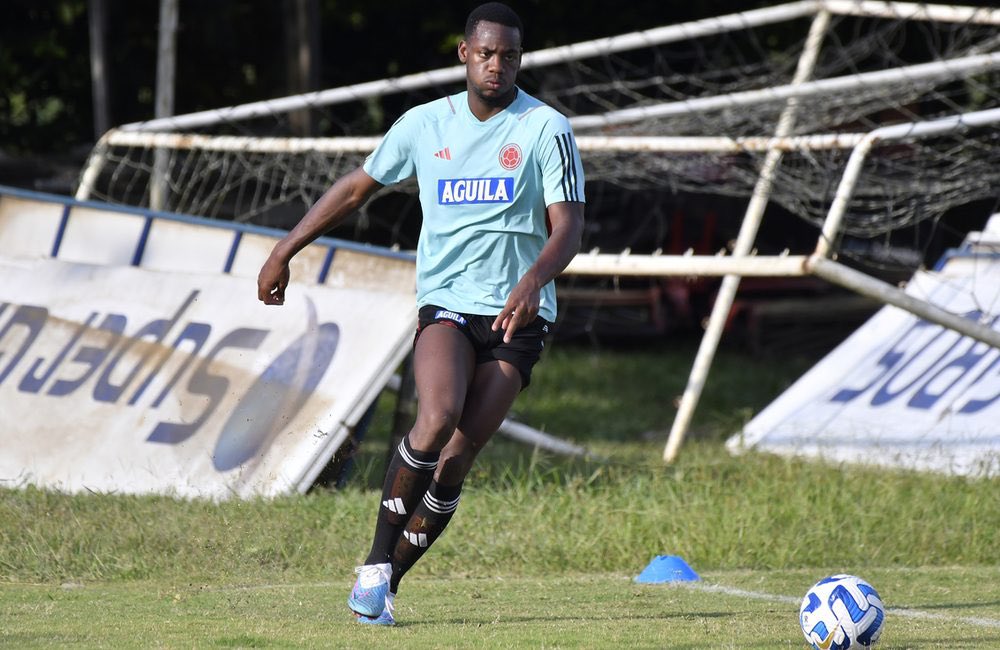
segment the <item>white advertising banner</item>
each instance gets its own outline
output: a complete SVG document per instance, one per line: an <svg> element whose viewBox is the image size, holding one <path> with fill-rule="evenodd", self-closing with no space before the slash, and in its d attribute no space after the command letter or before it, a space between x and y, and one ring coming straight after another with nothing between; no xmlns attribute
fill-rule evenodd
<svg viewBox="0 0 1000 650"><path fill-rule="evenodd" d="M817 457L836 462L861 462L974 476L1000 476L1000 350L921 319L895 307L885 307L847 339L728 441L733 452L748 447L784 454ZM995 254L950 258L938 272L918 272L907 286L907 292L946 309L1000 329L1000 260Z"/></svg>
<svg viewBox="0 0 1000 650"><path fill-rule="evenodd" d="M167 272L126 266L102 266L46 258L0 257L4 281L0 286L0 486L36 485L72 492L156 493L217 499L278 495L307 489L410 349L416 314L412 289L379 288L374 281L359 287L292 283L283 307L259 304L253 279L228 274ZM362 254L344 255L344 263L374 264Z"/></svg>

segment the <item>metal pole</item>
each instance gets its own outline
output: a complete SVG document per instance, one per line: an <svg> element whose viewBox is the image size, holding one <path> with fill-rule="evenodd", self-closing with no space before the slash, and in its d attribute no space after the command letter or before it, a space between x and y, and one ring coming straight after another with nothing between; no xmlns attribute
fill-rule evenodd
<svg viewBox="0 0 1000 650"><path fill-rule="evenodd" d="M708 111L730 109L783 100L790 101L798 98L840 94L852 92L860 88L875 87L903 79L910 81L933 79L952 79L1000 68L1000 53L993 52L906 66L799 83L792 83L768 88L623 109L594 115L575 116L569 120L575 129L598 128L616 125L636 123L651 119L694 114Z"/></svg>
<svg viewBox="0 0 1000 650"><path fill-rule="evenodd" d="M833 133L795 136L782 138L764 137L682 136L581 136L576 137L578 149L587 152L656 152L667 153L690 152L765 152L771 149L794 151L830 149L848 149L857 145L868 134L864 133ZM110 137L109 144L121 146L150 146L180 149L197 149L215 151L241 151L295 153L304 152L337 152L370 153L381 141L383 136L343 136L324 138L237 136L228 135L218 136L188 133L115 130Z"/></svg>
<svg viewBox="0 0 1000 650"><path fill-rule="evenodd" d="M926 301L918 299L889 284L817 254L810 257L807 262L807 269L819 277L864 295L905 310L921 318L959 332L996 348L1000 348L1000 332L978 322L964 318Z"/></svg>
<svg viewBox="0 0 1000 650"><path fill-rule="evenodd" d="M674 461L688 429L700 396L737 291L740 279L739 275L725 275L717 296L690 375L668 438L663 457L667 464ZM770 196L774 173L781 160L783 152L773 148L767 153L749 204L733 252L733 256L745 256L750 253L765 209ZM830 21L830 13L821 10L813 20L803 53L798 62L792 85L804 83L812 74L824 36ZM794 98L789 100L779 119L775 134L778 138L787 136L793 128L798 103Z"/></svg>
<svg viewBox="0 0 1000 650"><path fill-rule="evenodd" d="M832 13L849 15L914 20L925 20L929 21L1000 25L1000 10L977 7L944 5L904 2L881 2L865 0L820 0L824 8Z"/></svg>
<svg viewBox="0 0 1000 650"><path fill-rule="evenodd" d="M782 255L778 256L680 255L627 255L582 253L577 255L563 271L563 275L617 276L640 277L687 276L719 276L732 275L759 277L794 277L806 275L805 266L805 256Z"/></svg>
<svg viewBox="0 0 1000 650"><path fill-rule="evenodd" d="M100 138L94 148L91 152L81 175L79 184L75 193L75 199L83 201L90 199L94 187L106 161L109 140L116 130L112 129L106 133Z"/></svg>

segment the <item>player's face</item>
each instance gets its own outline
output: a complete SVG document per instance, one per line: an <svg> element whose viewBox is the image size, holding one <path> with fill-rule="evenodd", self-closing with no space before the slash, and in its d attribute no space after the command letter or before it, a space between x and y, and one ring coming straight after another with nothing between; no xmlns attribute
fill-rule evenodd
<svg viewBox="0 0 1000 650"><path fill-rule="evenodd" d="M482 21L478 23L473 34L459 44L459 58L466 66L469 91L489 106L504 106L512 99L515 83L521 60L521 44L519 31L515 28L491 22Z"/></svg>

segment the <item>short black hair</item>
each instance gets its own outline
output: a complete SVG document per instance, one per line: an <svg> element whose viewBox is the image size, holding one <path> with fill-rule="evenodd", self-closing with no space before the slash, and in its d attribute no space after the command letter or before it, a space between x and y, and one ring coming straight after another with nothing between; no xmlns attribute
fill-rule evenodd
<svg viewBox="0 0 1000 650"><path fill-rule="evenodd" d="M488 2L480 5L471 11L467 19L464 35L467 40L471 37L479 23L484 21L496 23L517 29L522 42L524 38L524 31L521 19L509 6L500 2Z"/></svg>

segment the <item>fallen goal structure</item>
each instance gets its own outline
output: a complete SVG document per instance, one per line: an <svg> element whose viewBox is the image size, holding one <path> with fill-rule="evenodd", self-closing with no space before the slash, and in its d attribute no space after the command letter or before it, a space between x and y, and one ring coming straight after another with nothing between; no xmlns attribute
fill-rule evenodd
<svg viewBox="0 0 1000 650"><path fill-rule="evenodd" d="M978 478L1000 478L1000 430L995 426L1000 409L1000 348L967 337L899 309L887 307L878 312L759 413L726 443L733 454L754 449L785 455L892 468L907 468ZM1000 213L992 216L983 231L971 231L962 245L946 252L931 271L918 271L906 286L907 295L927 299L949 311L997 325L1000 299Z"/></svg>
<svg viewBox="0 0 1000 650"><path fill-rule="evenodd" d="M939 220L953 208L1000 196L1000 11L985 8L860 0L819 0L798 2L526 53L519 82L524 89L571 116L589 181L618 187L745 197L746 209L737 239L718 255L676 255L594 251L578 256L565 273L598 276L719 276L723 279L664 451L665 461L675 460L700 397L742 276L815 276L881 300L991 346L1000 347L992 311L973 318L959 315L850 267L853 241L872 241L921 222ZM465 68L455 67L290 97L126 125L108 132L96 145L81 176L77 196L270 225L282 210L307 208L340 175L361 163L396 114L421 102L461 88ZM775 204L813 225L817 232L816 249L757 256L755 243L768 204ZM382 195L402 195L391 233L417 209L412 184L382 189ZM315 131L295 138L291 114L306 112ZM614 206L602 206L606 213L587 218L614 219ZM401 235L395 244L406 249L414 244ZM379 218L363 211L359 224Z"/></svg>

